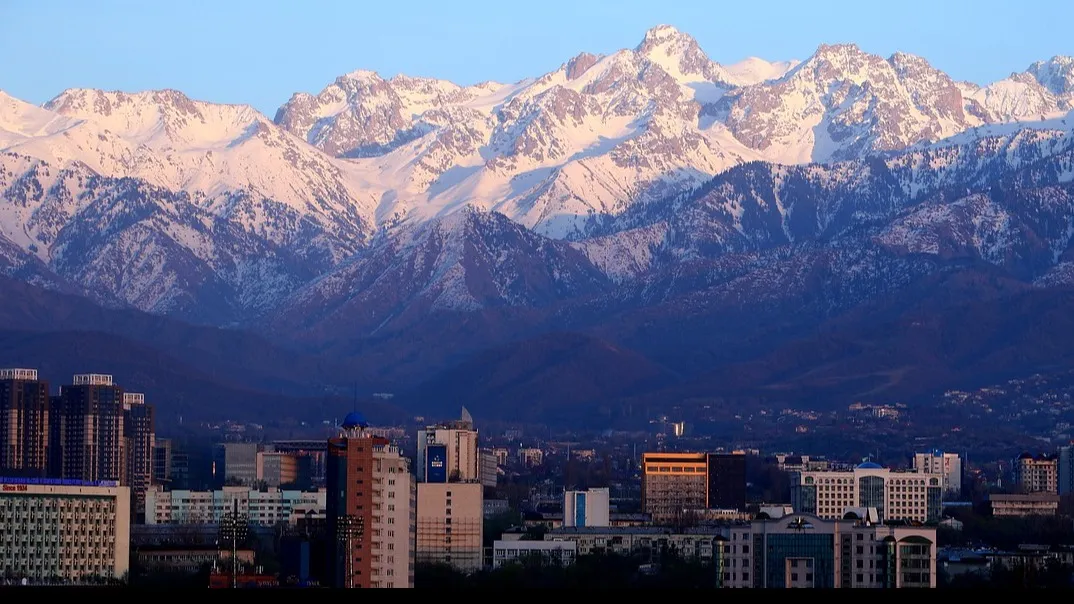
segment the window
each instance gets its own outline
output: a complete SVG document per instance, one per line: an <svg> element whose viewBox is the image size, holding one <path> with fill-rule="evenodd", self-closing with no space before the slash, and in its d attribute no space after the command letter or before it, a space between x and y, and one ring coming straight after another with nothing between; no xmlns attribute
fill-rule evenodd
<svg viewBox="0 0 1074 604"><path fill-rule="evenodd" d="M791 581L793 582L797 582L798 580L798 573L791 573Z"/></svg>

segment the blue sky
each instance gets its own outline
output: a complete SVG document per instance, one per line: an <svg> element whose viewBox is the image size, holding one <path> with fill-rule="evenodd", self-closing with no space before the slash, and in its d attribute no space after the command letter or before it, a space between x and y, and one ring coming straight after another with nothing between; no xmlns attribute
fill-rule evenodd
<svg viewBox="0 0 1074 604"><path fill-rule="evenodd" d="M712 59L729 64L752 55L771 60L806 59L820 43L855 42L865 50L887 56L897 50L920 55L956 78L982 83L1000 79L1038 59L1074 54L1074 3L1069 0L991 0L783 1L591 0L524 2L472 0L382 1L183 0L0 0L0 89L30 102L43 103L70 86L132 91L174 87L197 99L250 104L270 115L296 91L317 92L338 75L360 68L374 70L387 77L399 73L448 79L464 85L486 80L513 81L551 71L580 51L606 53L636 45L649 27L666 22L693 36Z"/></svg>

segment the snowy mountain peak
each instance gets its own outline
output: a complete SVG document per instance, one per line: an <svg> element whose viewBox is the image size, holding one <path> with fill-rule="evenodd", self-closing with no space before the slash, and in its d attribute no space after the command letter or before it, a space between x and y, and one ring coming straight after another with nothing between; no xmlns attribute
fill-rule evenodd
<svg viewBox="0 0 1074 604"><path fill-rule="evenodd" d="M376 71L363 69L357 69L337 78L337 81L347 80L351 80L365 83L368 82L378 82L384 80Z"/></svg>
<svg viewBox="0 0 1074 604"><path fill-rule="evenodd" d="M1029 66L1027 73L1031 74L1039 83L1055 95L1064 95L1074 93L1074 57L1066 56L1056 56L1046 61L1038 61Z"/></svg>
<svg viewBox="0 0 1074 604"><path fill-rule="evenodd" d="M566 76L568 80L575 80L583 75L587 70L598 62L603 56L599 55L595 55L587 52L583 52L571 59L566 65Z"/></svg>
<svg viewBox="0 0 1074 604"><path fill-rule="evenodd" d="M43 108L65 116L90 121L109 131L138 143L159 147L176 146L182 147L199 146L209 147L228 143L252 133L251 127L266 121L261 114L248 105L224 105L192 100L181 92L169 89L129 93L91 89L68 89L45 104Z"/></svg>
<svg viewBox="0 0 1074 604"><path fill-rule="evenodd" d="M796 60L772 62L756 57L749 57L737 63L724 66L724 70L727 74L731 83L740 86L747 86L780 78L801 62Z"/></svg>
<svg viewBox="0 0 1074 604"><path fill-rule="evenodd" d="M665 24L661 24L653 27L645 32L642 42L637 46L636 51L644 53L654 47L671 43L680 42L688 42L693 41L692 37L682 32L672 25Z"/></svg>

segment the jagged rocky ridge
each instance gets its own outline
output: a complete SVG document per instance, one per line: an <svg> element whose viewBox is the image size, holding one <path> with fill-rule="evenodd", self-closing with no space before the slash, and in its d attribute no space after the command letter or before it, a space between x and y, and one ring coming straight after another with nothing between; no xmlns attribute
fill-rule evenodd
<svg viewBox="0 0 1074 604"><path fill-rule="evenodd" d="M936 275L975 263L992 267L1031 287L1062 287L1074 280L1071 131L1074 61L1059 56L985 87L954 81L919 57L899 53L885 60L850 45L822 46L807 60L771 63L754 58L730 67L710 61L691 37L663 25L648 31L638 47L603 56L582 53L547 75L513 84L485 83L465 88L445 81L358 71L342 76L317 95L297 94L269 120L250 108L194 101L175 91L123 93L71 89L39 108L0 94L0 270L27 282L121 306L217 325L244 325L283 340L340 355L373 355L384 377L405 381L441 370L482 348L555 330L574 329L645 351L674 370L695 371L715 362L704 342L718 332L729 356L737 350L729 340L765 329L792 309L813 324ZM696 345L711 356L690 359L684 348Z"/></svg>

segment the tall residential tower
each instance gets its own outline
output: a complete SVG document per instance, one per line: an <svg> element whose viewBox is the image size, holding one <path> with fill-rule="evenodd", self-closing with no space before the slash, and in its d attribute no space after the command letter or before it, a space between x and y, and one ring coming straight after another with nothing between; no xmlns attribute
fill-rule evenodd
<svg viewBox="0 0 1074 604"><path fill-rule="evenodd" d="M0 369L0 476L45 477L48 473L49 389L47 382L39 381L36 369Z"/></svg>

